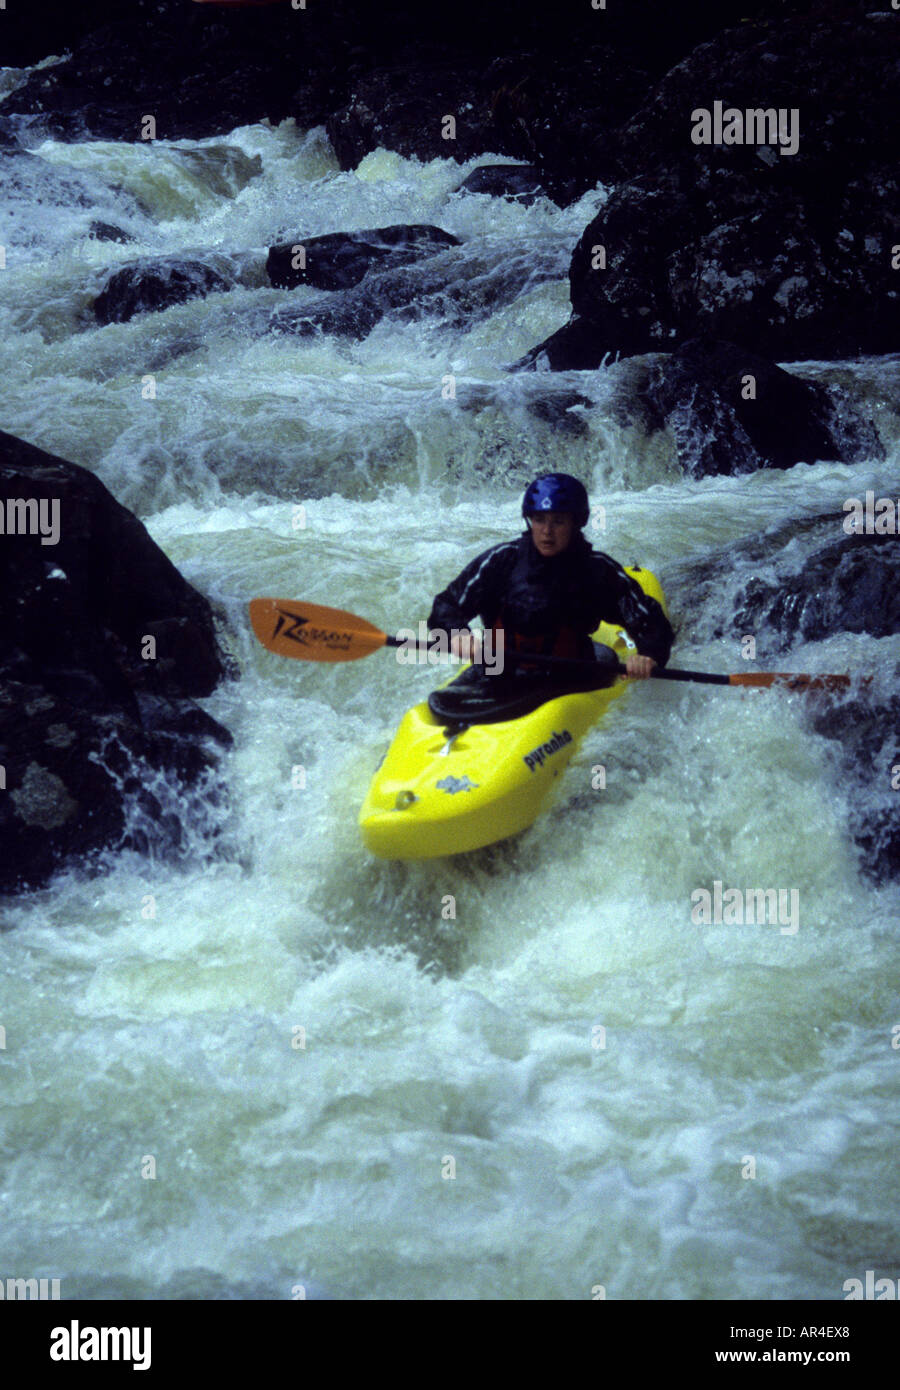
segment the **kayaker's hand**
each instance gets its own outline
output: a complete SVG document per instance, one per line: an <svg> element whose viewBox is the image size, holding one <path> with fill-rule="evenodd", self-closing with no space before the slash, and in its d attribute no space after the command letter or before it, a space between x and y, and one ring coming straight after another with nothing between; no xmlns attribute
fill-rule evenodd
<svg viewBox="0 0 900 1390"><path fill-rule="evenodd" d="M451 638L450 645L450 650L452 654L466 661L476 661L480 659L481 653L481 641L480 634L466 633L454 633Z"/></svg>
<svg viewBox="0 0 900 1390"><path fill-rule="evenodd" d="M629 678L636 679L649 678L657 663L652 657L635 654L631 654L626 660L626 673Z"/></svg>

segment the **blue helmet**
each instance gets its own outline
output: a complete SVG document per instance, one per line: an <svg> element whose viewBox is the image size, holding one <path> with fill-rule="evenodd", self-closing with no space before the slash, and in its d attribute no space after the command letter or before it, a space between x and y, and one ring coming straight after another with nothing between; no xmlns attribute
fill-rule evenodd
<svg viewBox="0 0 900 1390"><path fill-rule="evenodd" d="M530 484L524 495L522 506L522 515L526 519L537 512L552 511L571 513L578 528L583 528L587 523L590 512L588 494L582 483L572 476L564 473L551 473L539 477Z"/></svg>

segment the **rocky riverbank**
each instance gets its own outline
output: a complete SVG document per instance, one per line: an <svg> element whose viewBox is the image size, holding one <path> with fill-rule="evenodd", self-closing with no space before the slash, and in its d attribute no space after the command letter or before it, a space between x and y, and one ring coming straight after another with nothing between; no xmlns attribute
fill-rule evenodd
<svg viewBox="0 0 900 1390"><path fill-rule="evenodd" d="M194 702L212 692L227 670L209 603L186 582L133 515L120 506L92 473L5 434L0 434L0 586L4 599L0 615L0 843L0 891L37 886L73 856L90 863L105 849L129 847L159 853L177 852L186 831L180 814L197 816L204 801L222 808L220 763L232 737Z"/></svg>

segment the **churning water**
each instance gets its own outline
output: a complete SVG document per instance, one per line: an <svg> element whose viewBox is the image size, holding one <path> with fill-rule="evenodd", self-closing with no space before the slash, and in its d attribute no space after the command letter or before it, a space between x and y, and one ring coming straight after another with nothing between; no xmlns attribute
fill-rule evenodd
<svg viewBox="0 0 900 1390"><path fill-rule="evenodd" d="M225 821L186 811L186 845L174 863L120 854L98 878L67 871L47 889L1 907L0 1274L61 1277L63 1297L294 1297L299 1285L337 1298L566 1299L612 1298L841 1298L843 1281L868 1269L898 1275L898 1192L892 1155L897 1136L898 891L866 879L848 825L850 795L832 744L810 731L803 695L643 683L621 700L568 768L556 806L516 842L454 860L385 865L362 851L355 820L370 776L403 710L435 684L434 668L399 666L386 652L340 667L281 661L253 641L245 601L269 593L347 608L392 631L427 616L432 596L479 550L518 531L518 496L532 474L553 467L581 475L596 502L594 544L660 572L681 637L673 665L740 670L739 642L711 636L744 581L769 567L736 554L712 589L694 584L692 565L758 532L798 522L787 556L798 570L815 545L800 521L840 507L869 487L900 497L891 363L815 366L821 378L849 381L889 441L889 465L823 462L737 479L684 480L668 439L647 433L614 404L624 364L596 373L506 375L502 368L567 319L569 253L606 189L565 210L454 192L466 171L447 159L421 164L381 150L341 174L324 135L285 123L201 142L46 144L3 163L2 428L95 470L192 582L227 610L242 675L203 704L234 732ZM323 296L266 286L265 247L280 240L399 222L436 222L465 244L422 264L421 295L387 314L364 341L272 332L272 312ZM101 328L89 308L106 271L137 256L176 252L231 271L233 290ZM799 924L693 921L692 893L728 887L798 891ZM876 670L897 660L900 640L845 635L790 653L792 669ZM90 239L95 218L128 230L131 246Z"/></svg>

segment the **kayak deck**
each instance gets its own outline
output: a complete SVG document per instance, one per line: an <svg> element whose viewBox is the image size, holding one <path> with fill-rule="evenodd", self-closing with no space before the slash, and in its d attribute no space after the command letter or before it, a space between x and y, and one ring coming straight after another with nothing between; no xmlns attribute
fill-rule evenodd
<svg viewBox="0 0 900 1390"><path fill-rule="evenodd" d="M599 689L563 692L518 718L464 725L436 717L426 700L407 711L371 784L358 819L363 841L372 854L387 859L423 859L467 852L507 838L529 828L551 798L551 794L586 733L631 683L617 679L614 684ZM593 637L625 658L633 647L623 629L603 623ZM635 567L628 571L652 597L665 604L660 586L651 572Z"/></svg>

